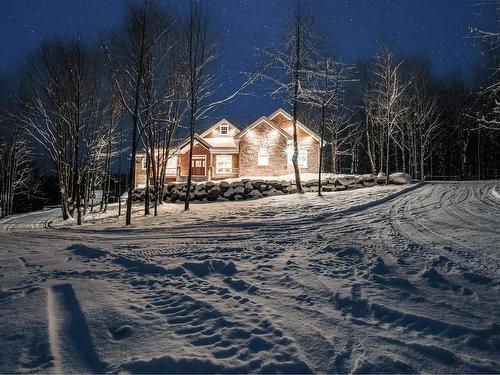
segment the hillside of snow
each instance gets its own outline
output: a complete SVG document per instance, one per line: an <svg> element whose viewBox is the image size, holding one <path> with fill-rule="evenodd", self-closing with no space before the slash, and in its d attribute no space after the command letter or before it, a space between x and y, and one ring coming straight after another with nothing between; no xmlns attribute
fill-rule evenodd
<svg viewBox="0 0 500 375"><path fill-rule="evenodd" d="M500 373L500 215L499 182L436 183L407 186L376 186L371 188L327 193L322 198L313 194L276 196L252 201L196 203L185 213L181 204L163 204L159 217L141 217L140 206L135 207L133 226L123 227L123 217L117 222L115 206L105 214L90 214L81 228L52 219L53 212L19 216L0 223L0 372L170 372L239 373L243 372L414 373ZM52 228L44 228L43 220L52 222Z"/></svg>

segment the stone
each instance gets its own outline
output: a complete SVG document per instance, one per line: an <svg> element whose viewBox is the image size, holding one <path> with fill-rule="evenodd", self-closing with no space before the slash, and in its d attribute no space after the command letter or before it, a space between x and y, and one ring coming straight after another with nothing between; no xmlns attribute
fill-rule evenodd
<svg viewBox="0 0 500 375"><path fill-rule="evenodd" d="M219 184L219 189L223 192L225 192L231 188L231 184L229 182L225 181L221 181Z"/></svg>
<svg viewBox="0 0 500 375"><path fill-rule="evenodd" d="M252 183L248 181L247 181L244 186L245 194L247 194L254 189Z"/></svg>
<svg viewBox="0 0 500 375"><path fill-rule="evenodd" d="M212 201L214 201L218 199L219 195L219 189L215 187L213 188L207 192L206 196L207 200Z"/></svg>
<svg viewBox="0 0 500 375"><path fill-rule="evenodd" d="M389 175L389 182L392 184L399 184L397 185L409 184L411 181L411 176L408 174L401 172L397 172Z"/></svg>
<svg viewBox="0 0 500 375"><path fill-rule="evenodd" d="M235 181L231 183L231 186L234 190L234 188L242 186L241 187L245 186L244 185L244 183L240 181Z"/></svg>
<svg viewBox="0 0 500 375"><path fill-rule="evenodd" d="M257 189L255 189L253 190L247 194L247 197L252 199L261 198L262 196L261 192Z"/></svg>
<svg viewBox="0 0 500 375"><path fill-rule="evenodd" d="M305 182L305 185L309 187L318 186L319 182L318 184L318 179L310 179Z"/></svg>
<svg viewBox="0 0 500 375"><path fill-rule="evenodd" d="M206 186L207 191L210 190L216 186L216 183L212 182L213 181L209 181L205 183L205 188Z"/></svg>
<svg viewBox="0 0 500 375"><path fill-rule="evenodd" d="M264 181L262 180L252 180L251 182L253 186L254 189L259 189L264 183Z"/></svg>
<svg viewBox="0 0 500 375"><path fill-rule="evenodd" d="M243 195L245 194L245 188L242 186L238 186L233 189L234 194Z"/></svg>
<svg viewBox="0 0 500 375"><path fill-rule="evenodd" d="M234 191L230 186L223 194L223 196L224 198L232 200L234 196Z"/></svg>

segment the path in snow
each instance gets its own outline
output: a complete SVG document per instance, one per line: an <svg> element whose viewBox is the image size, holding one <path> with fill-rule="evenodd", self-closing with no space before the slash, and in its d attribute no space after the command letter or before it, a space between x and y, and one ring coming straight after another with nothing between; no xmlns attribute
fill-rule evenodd
<svg viewBox="0 0 500 375"><path fill-rule="evenodd" d="M43 229L48 228L51 221L59 217L61 213L59 208L51 208L53 209L42 210L21 214L16 214L0 220L0 231L27 231L35 229Z"/></svg>
<svg viewBox="0 0 500 375"><path fill-rule="evenodd" d="M231 203L194 205L191 211L183 214L179 205L167 205L159 218L137 218L133 228L121 228L109 220L99 225L0 234L3 249L0 272L0 315L7 317L0 322L0 371L88 371L181 372L279 372L499 372L500 332L499 202L495 196L496 182L427 184L390 200L383 198L400 190L397 186L332 193L320 198L310 194ZM41 351L18 351L22 347L41 347ZM23 323L31 329L20 329Z"/></svg>

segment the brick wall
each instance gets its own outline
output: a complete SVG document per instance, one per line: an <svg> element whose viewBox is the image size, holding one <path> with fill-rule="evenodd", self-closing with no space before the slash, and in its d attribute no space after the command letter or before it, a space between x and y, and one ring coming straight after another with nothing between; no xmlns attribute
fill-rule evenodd
<svg viewBox="0 0 500 375"><path fill-rule="evenodd" d="M288 172L286 148L287 148L287 139L275 129L264 123L261 123L242 136L240 140L240 163L239 161L240 176L271 176L287 174ZM268 154L269 166L258 166L258 154L261 146L268 146Z"/></svg>

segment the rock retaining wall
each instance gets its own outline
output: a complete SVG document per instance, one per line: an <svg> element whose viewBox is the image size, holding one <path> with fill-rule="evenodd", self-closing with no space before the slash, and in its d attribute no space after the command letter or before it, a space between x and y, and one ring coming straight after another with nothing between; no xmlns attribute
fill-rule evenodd
<svg viewBox="0 0 500 375"><path fill-rule="evenodd" d="M293 182L282 180L242 179L238 181L228 182L229 181L193 183L191 187L190 196L190 200L209 201L255 199L263 197L296 193L297 189ZM340 175L322 180L322 191L329 192L354 188L361 188L385 183L385 176L363 175ZM184 201L187 193L187 185L184 181L183 183L171 183L166 186L163 198L163 200L169 202ZM306 192L317 192L318 188L318 179L303 181L303 187ZM144 201L144 189L136 189L134 192L134 201ZM401 183L401 174L397 174L399 178L392 183Z"/></svg>

